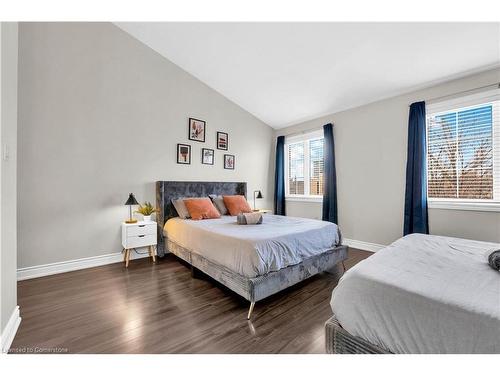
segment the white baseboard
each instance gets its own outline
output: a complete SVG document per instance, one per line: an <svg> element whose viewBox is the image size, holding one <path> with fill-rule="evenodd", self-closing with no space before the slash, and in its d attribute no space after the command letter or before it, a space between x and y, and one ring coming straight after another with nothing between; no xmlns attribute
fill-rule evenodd
<svg viewBox="0 0 500 375"><path fill-rule="evenodd" d="M375 252L387 246L383 245L356 240L352 239L344 238L343 239L342 243L349 246L357 249L369 251L374 252Z"/></svg>
<svg viewBox="0 0 500 375"><path fill-rule="evenodd" d="M120 251L119 253L114 253L60 262L22 268L17 270L17 281L45 276L72 271L121 262L123 261L123 255ZM345 238L343 240L343 244L362 250L375 252L386 246L377 244ZM131 260L148 257L148 253L142 254L137 254L134 252L131 253Z"/></svg>
<svg viewBox="0 0 500 375"><path fill-rule="evenodd" d="M13 341L16 334L21 321L19 306L16 306L7 323L5 328L1 334L1 343L2 353L7 353Z"/></svg>
<svg viewBox="0 0 500 375"><path fill-rule="evenodd" d="M72 271L88 268L110 264L114 263L123 262L123 254L119 251L118 253L114 253L73 260L28 267L17 269L17 279L18 281ZM143 258L149 256L147 252L144 254L138 254L132 251L130 260Z"/></svg>

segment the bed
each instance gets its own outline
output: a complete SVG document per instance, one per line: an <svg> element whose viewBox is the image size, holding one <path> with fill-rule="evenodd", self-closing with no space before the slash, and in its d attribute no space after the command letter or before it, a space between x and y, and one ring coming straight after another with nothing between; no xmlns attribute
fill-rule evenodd
<svg viewBox="0 0 500 375"><path fill-rule="evenodd" d="M331 353L500 353L500 274L489 266L486 259L488 253L500 248L500 244L429 235L413 234L402 238L358 264L345 273L332 293L331 305L334 316L326 323L326 350Z"/></svg>
<svg viewBox="0 0 500 375"><path fill-rule="evenodd" d="M250 302L247 319L250 319L255 303L314 275L320 272L332 270L347 257L347 247L342 245L339 229L335 224L316 220L295 218L266 214L262 225L237 225L235 216L223 216L219 219L199 220L201 221L179 219L171 200L183 197L204 197L211 194L222 195L246 195L246 182L204 182L156 181L158 215L158 253L160 257L169 252L188 263L195 269L201 271L224 285Z"/></svg>

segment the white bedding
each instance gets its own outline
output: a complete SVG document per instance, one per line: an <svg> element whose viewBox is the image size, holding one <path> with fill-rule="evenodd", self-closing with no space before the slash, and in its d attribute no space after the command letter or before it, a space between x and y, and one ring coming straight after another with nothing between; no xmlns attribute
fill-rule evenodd
<svg viewBox="0 0 500 375"><path fill-rule="evenodd" d="M219 219L212 219L195 221L176 218L169 219L164 225L164 235L170 240L177 244L203 256L208 259L226 267L235 272L248 277L254 277L297 264L309 257L326 251L338 245L340 241L337 225L332 223L316 220L265 214L261 225L237 225L235 216L223 216Z"/></svg>
<svg viewBox="0 0 500 375"><path fill-rule="evenodd" d="M500 273L489 267L485 254L500 248L499 244L436 236L413 234L398 240L352 268L342 277L332 296L331 303L332 309L339 322L350 334L363 338L372 343L396 353L500 353Z"/></svg>

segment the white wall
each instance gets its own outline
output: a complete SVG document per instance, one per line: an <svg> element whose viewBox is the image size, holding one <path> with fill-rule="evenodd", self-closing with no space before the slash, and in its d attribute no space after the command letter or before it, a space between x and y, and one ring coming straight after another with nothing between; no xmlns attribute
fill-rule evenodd
<svg viewBox="0 0 500 375"><path fill-rule="evenodd" d="M16 184L17 178L16 173L17 167L16 163L17 121L17 84L18 28L16 23L1 23L0 31L0 65L1 69L0 88L0 112L1 116L0 143L2 153L0 167L1 192L0 207L0 248L1 255L0 259L1 289L1 319L2 345L4 349L6 336L15 332L6 332L5 328L16 308L17 302L17 284L16 273L17 251L16 218L17 203ZM8 152L8 158L4 158L6 148ZM14 329L13 325L7 328Z"/></svg>
<svg viewBox="0 0 500 375"><path fill-rule="evenodd" d="M262 189L265 199L257 203L262 207L272 207L273 181L270 169L274 130L111 23L21 23L19 31L19 268L112 253L121 251L120 224L129 211L123 204L132 191L139 201L155 201L155 180L247 181L249 196L253 190ZM215 150L215 166L201 165L201 147L215 148L216 130L229 132L229 153L236 155L236 170L224 170L222 165L223 151ZM190 116L208 121L206 143L187 141L187 123ZM176 143L192 144L192 165L176 164Z"/></svg>
<svg viewBox="0 0 500 375"><path fill-rule="evenodd" d="M290 134L306 130L320 129L323 125L330 122L334 123L334 128L338 189L339 223L345 238L385 245L402 236L404 203L407 142L408 106L412 102L429 99L495 83L500 82L500 68L443 84L433 87L326 116L287 128L276 131L276 136ZM430 232L434 234L500 242L500 212L479 212L452 210L429 209ZM287 214L297 216L317 218L321 217L322 206L318 203L287 202Z"/></svg>

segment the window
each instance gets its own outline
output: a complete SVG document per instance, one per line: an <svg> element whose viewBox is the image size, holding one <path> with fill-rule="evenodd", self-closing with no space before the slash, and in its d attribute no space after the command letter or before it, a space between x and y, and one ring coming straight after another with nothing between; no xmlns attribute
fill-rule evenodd
<svg viewBox="0 0 500 375"><path fill-rule="evenodd" d="M299 142L297 143L293 143L288 145L288 159L289 161L287 170L288 172L288 195L305 195L304 176L304 170L305 156L304 154L305 142Z"/></svg>
<svg viewBox="0 0 500 375"><path fill-rule="evenodd" d="M323 148L323 131L306 134L300 136L288 137L285 146L286 157L285 166L285 173L286 195L288 199L304 199L321 200L323 193L323 173L324 169Z"/></svg>
<svg viewBox="0 0 500 375"><path fill-rule="evenodd" d="M447 208L500 210L500 121L499 117L500 103L500 90L494 90L428 106L427 113L427 152L428 198L430 207Z"/></svg>

